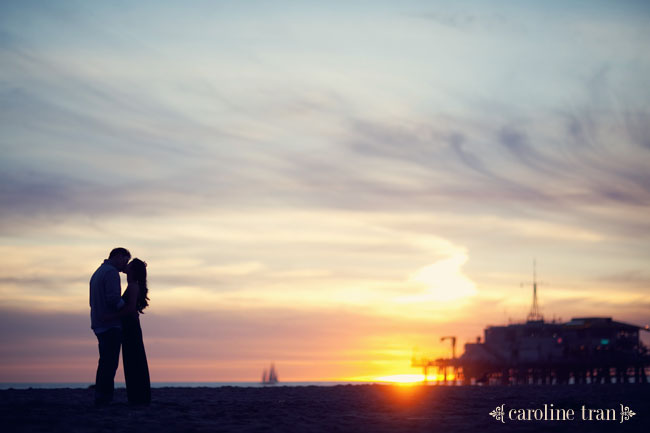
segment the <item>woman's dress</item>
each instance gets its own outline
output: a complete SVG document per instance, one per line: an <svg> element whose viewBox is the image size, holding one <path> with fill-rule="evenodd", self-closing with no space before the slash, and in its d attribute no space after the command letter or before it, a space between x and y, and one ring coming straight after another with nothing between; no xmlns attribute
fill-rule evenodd
<svg viewBox="0 0 650 433"><path fill-rule="evenodd" d="M149 404L151 400L150 378L139 318L139 313L137 312L132 315L122 317L122 331L123 335L122 348L123 364L128 400L130 404ZM128 287L123 296L128 302Z"/></svg>

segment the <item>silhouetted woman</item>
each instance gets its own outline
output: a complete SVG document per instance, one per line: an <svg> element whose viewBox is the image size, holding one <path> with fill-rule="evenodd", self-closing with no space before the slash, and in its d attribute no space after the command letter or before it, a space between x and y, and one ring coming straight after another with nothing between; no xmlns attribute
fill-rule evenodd
<svg viewBox="0 0 650 433"><path fill-rule="evenodd" d="M130 404L149 404L151 399L150 379L139 316L148 305L148 295L146 263L135 257L128 265L126 270L128 285L122 296L126 304L120 312L123 336L122 347L123 366L127 391L128 400Z"/></svg>

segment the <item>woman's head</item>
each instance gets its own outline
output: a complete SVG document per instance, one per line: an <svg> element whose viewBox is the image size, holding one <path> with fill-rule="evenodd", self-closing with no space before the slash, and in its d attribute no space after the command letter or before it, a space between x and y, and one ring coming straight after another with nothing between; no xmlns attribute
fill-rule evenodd
<svg viewBox="0 0 650 433"><path fill-rule="evenodd" d="M137 282L139 287L139 295L136 304L136 308L140 313L144 312L142 310L148 306L148 302L147 271L147 263L137 258L135 258L127 265L127 276L128 280Z"/></svg>
<svg viewBox="0 0 650 433"><path fill-rule="evenodd" d="M128 263L127 268L127 274L129 279L140 282L141 281L146 281L146 270L147 264L143 261L135 257L131 262Z"/></svg>

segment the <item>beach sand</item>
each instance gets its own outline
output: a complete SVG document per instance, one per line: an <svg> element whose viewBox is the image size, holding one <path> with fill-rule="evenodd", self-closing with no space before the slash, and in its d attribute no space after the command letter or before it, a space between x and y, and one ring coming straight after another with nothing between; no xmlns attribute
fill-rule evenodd
<svg viewBox="0 0 650 433"><path fill-rule="evenodd" d="M472 387L360 385L248 388L242 387L198 388L156 388L152 390L152 404L147 407L132 407L127 404L125 389L116 390L115 402L106 407L96 409L93 405L93 391L88 389L37 389L0 391L0 419L3 432L247 432L460 432L569 431L608 432L650 432L650 385L619 385ZM561 421L519 421L506 419L504 424L488 414L503 403L506 410L518 408L543 408L544 403L565 409L574 408L579 419L581 406L594 409L616 409L616 420L608 421L587 420ZM620 403L637 413L627 421L620 423Z"/></svg>

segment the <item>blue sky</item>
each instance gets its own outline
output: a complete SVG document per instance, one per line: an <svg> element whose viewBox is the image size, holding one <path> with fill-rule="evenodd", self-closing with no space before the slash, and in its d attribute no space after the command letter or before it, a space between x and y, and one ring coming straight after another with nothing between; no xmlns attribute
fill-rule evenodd
<svg viewBox="0 0 650 433"><path fill-rule="evenodd" d="M454 332L471 341L488 324L524 318L529 304L532 261L536 256L541 280L541 301L546 317L605 316L644 325L650 316L649 284L650 126L650 7L637 2L406 2L215 2L4 2L0 8L0 248L7 259L0 266L0 306L6 313L4 330L22 317L60 321L61 337L82 352L80 368L95 361L92 336L86 326L88 277L113 246L122 245L150 263L152 298L148 336L163 379L253 379L272 358L294 379L352 378L409 370L408 357L414 344L443 355L434 335ZM28 340L3 334L4 381L38 377L36 343L48 339L35 328ZM203 354L204 334L225 316L239 337L229 354ZM198 335L184 362L174 361L169 323L180 320L185 335ZM290 339L284 326L258 333L258 325L289 317L302 324ZM299 351L300 340L320 340L323 353ZM55 378L79 379L79 372L62 369ZM246 348L263 345L266 352L251 354ZM322 323L332 323L332 334L323 335ZM378 321L393 325L378 330L369 325ZM79 333L66 324L79 322ZM63 366L67 351L56 358Z"/></svg>

